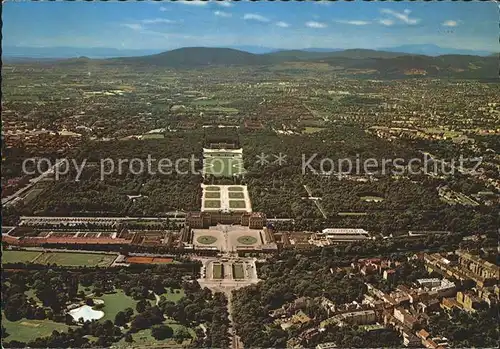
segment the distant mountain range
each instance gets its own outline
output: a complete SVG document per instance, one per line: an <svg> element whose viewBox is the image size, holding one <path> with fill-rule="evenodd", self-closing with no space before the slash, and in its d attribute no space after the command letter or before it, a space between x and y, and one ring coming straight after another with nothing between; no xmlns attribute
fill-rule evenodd
<svg viewBox="0 0 500 349"><path fill-rule="evenodd" d="M436 45L430 44L417 44L413 45L410 44L394 47L379 48L379 50L394 52L403 52L411 54L417 54L430 56L451 55L466 55L485 56L489 56L493 54L492 52L481 50L458 49L452 48L444 48Z"/></svg>
<svg viewBox="0 0 500 349"><path fill-rule="evenodd" d="M254 54L244 51L228 48L216 48L194 47L182 48L151 55L136 57L124 57L112 58L107 61L120 62L130 64L141 64L172 67L186 67L216 65L265 65L277 62L270 54Z"/></svg>
<svg viewBox="0 0 500 349"><path fill-rule="evenodd" d="M2 48L2 58L6 58L12 60L20 59L24 60L27 58L31 59L64 58L74 58L83 56L93 58L109 58L116 57L141 56L154 54L159 52L159 50L121 49L111 48L102 48L98 47L92 48L64 47L24 47L6 46Z"/></svg>
<svg viewBox="0 0 500 349"><path fill-rule="evenodd" d="M498 79L499 63L497 54L485 57L472 55L461 55L451 54L434 57L425 55L376 50L360 49L353 49L325 52L321 50L312 51L296 50L284 50L261 54L257 54L230 48L191 47L140 56L92 59L87 57L81 57L66 59L58 59L50 61L38 59L41 64L77 65L84 64L120 65L141 66L154 66L185 69L209 66L260 66L264 67L275 64L282 64L288 62L317 63L328 64L337 68L345 73L367 78L401 78L414 76L494 79Z"/></svg>
<svg viewBox="0 0 500 349"><path fill-rule="evenodd" d="M156 49L128 49L106 48L97 47L91 48L65 47L39 47L5 46L3 48L2 57L10 59L27 58L72 58L84 56L91 58L101 58L124 57L142 56L160 53L163 51ZM450 54L487 56L493 53L492 52L477 50L446 48L431 44L412 44L393 47L385 47L377 48L377 51L395 52L411 54L421 54L431 56L436 56ZM273 53L281 51L296 51L318 53L328 53L344 51L344 48L306 48L294 50L255 46L243 45L241 46L230 46L230 48L255 54L264 54Z"/></svg>

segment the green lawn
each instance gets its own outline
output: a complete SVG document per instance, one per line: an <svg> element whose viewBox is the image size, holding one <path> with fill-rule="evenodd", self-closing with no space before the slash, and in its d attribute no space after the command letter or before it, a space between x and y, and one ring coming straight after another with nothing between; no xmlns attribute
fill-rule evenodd
<svg viewBox="0 0 500 349"><path fill-rule="evenodd" d="M87 294L91 293L93 291L93 287L92 285L88 286L85 286L81 284L79 284L78 287L78 293L79 291L83 291ZM89 289L89 291L86 291L86 289Z"/></svg>
<svg viewBox="0 0 500 349"><path fill-rule="evenodd" d="M243 160L239 157L219 157L216 156L212 157L208 157L204 159L204 166L203 170L205 175L213 175L219 177L231 177L235 175L239 175L245 172L243 165Z"/></svg>
<svg viewBox="0 0 500 349"><path fill-rule="evenodd" d="M35 293L35 289L31 288L26 291L25 290L25 294L28 300L31 298L33 298L39 305L43 305L42 303L36 295Z"/></svg>
<svg viewBox="0 0 500 349"><path fill-rule="evenodd" d="M233 271L233 278L236 279L244 279L244 271L243 264L234 264L232 265Z"/></svg>
<svg viewBox="0 0 500 349"><path fill-rule="evenodd" d="M243 200L230 200L229 203L229 207L233 209L244 209L246 206L246 202Z"/></svg>
<svg viewBox="0 0 500 349"><path fill-rule="evenodd" d="M181 298L185 296L185 293L183 289L174 289L174 290L173 294L168 288L167 292L164 293L158 296L163 296L168 300L174 302L178 302ZM176 291L181 291L178 293L176 293Z"/></svg>
<svg viewBox="0 0 500 349"><path fill-rule="evenodd" d="M41 264L55 264L63 266L96 266L107 267L116 259L116 255L104 254L83 253L61 252L46 252L41 256L37 258L36 263Z"/></svg>
<svg viewBox="0 0 500 349"><path fill-rule="evenodd" d="M204 189L207 191L220 191L220 187L214 186L206 186Z"/></svg>
<svg viewBox="0 0 500 349"><path fill-rule="evenodd" d="M163 323L171 327L175 331L177 328L182 327L187 328L192 337L192 338L196 338L196 333L193 328L187 327L177 323L176 321L171 319L168 319Z"/></svg>
<svg viewBox="0 0 500 349"><path fill-rule="evenodd" d="M64 332L68 330L68 326L62 323L57 323L50 320L33 320L23 319L13 322L7 320L2 313L2 326L6 328L6 332L10 335L4 339L10 341L14 340L21 341L26 343L37 338L48 336L55 330L60 332Z"/></svg>
<svg viewBox="0 0 500 349"><path fill-rule="evenodd" d="M227 188L228 192L237 192L245 190L241 187L237 186L232 186Z"/></svg>
<svg viewBox="0 0 500 349"><path fill-rule="evenodd" d="M244 199L244 194L241 192L228 192L228 197L231 199Z"/></svg>
<svg viewBox="0 0 500 349"><path fill-rule="evenodd" d="M219 208L221 207L221 203L220 200L205 200L204 203L204 208L215 208L213 209Z"/></svg>
<svg viewBox="0 0 500 349"><path fill-rule="evenodd" d="M205 192L205 198L211 199L209 198L215 199L213 198L217 199L220 198L220 192Z"/></svg>
<svg viewBox="0 0 500 349"><path fill-rule="evenodd" d="M322 131L323 129L324 131L324 128L318 127L305 127L304 131L302 133L306 134L310 134Z"/></svg>
<svg viewBox="0 0 500 349"><path fill-rule="evenodd" d="M221 264L214 264L213 267L213 278L216 279L223 279L223 274L224 276L223 269L223 265Z"/></svg>
<svg viewBox="0 0 500 349"><path fill-rule="evenodd" d="M141 138L144 140L157 139L163 139L166 137L162 134L145 134L144 136L143 134Z"/></svg>
<svg viewBox="0 0 500 349"><path fill-rule="evenodd" d="M198 243L206 245L215 243L217 240L217 238L213 236L209 235L205 235L198 237L196 240Z"/></svg>
<svg viewBox="0 0 500 349"><path fill-rule="evenodd" d="M43 252L35 251L22 251L4 250L2 253L2 263L12 263L21 262L26 263L30 262L36 257L42 253Z"/></svg>
<svg viewBox="0 0 500 349"><path fill-rule="evenodd" d="M249 245L257 243L257 239L255 237L249 236L242 236L237 239L238 243L244 244L245 245Z"/></svg>
<svg viewBox="0 0 500 349"><path fill-rule="evenodd" d="M99 297L96 297L96 299L103 299L105 307L101 309L105 314L99 321L103 322L107 320L110 320L114 322L115 317L118 312L123 310L129 307L135 310L137 302L132 298L128 296L121 290L117 290L116 293L110 294L105 294Z"/></svg>

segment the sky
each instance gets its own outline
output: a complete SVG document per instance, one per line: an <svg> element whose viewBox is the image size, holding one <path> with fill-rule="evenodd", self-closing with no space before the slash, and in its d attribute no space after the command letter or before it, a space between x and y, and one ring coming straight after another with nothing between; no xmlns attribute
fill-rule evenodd
<svg viewBox="0 0 500 349"><path fill-rule="evenodd" d="M3 45L29 47L99 47L125 49L150 49L167 50L182 47L204 46L217 47L256 46L285 49L318 48L363 48L372 49L412 44L433 44L448 48L479 50L498 52L499 20L499 5L492 2L392 2L344 2L310 1L306 2L192 1L170 1L92 2L16 2L7 0L3 5Z"/></svg>

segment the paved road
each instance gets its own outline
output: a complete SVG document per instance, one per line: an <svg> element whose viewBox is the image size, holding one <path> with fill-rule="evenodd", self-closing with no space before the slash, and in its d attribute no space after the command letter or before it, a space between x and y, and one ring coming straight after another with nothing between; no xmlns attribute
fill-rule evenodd
<svg viewBox="0 0 500 349"><path fill-rule="evenodd" d="M240 338L236 333L234 329L234 325L232 313L233 312L232 301L232 296L233 298L232 292L229 292L228 297L228 306L227 304L228 312L228 318L230 322L229 332L232 338L231 348L236 349L243 349L243 343L242 343Z"/></svg>
<svg viewBox="0 0 500 349"><path fill-rule="evenodd" d="M232 339L231 348L236 349L243 349L243 344L240 338L236 334L234 330L232 299L232 291L258 282L260 281L257 276L255 258L244 258L234 257L227 253L221 258L198 258L203 264L205 268L205 277L198 280L201 287L207 287L213 292L222 292L228 297L228 317L230 325L229 329L229 333ZM232 279L232 272L227 273L222 280L213 279L211 264L215 262L222 263L229 269L232 262L243 262L249 268L245 268L245 273L246 279L240 280L236 280Z"/></svg>

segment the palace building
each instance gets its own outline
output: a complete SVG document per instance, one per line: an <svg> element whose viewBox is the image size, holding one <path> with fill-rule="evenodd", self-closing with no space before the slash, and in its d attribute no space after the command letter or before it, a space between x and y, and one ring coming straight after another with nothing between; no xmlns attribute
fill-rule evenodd
<svg viewBox="0 0 500 349"><path fill-rule="evenodd" d="M238 224L243 226L247 226L252 229L262 229L266 223L266 215L261 212L189 212L186 217L186 223L190 228L205 229L218 224Z"/></svg>

